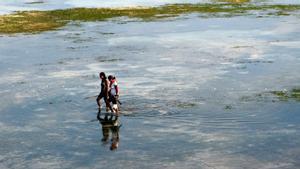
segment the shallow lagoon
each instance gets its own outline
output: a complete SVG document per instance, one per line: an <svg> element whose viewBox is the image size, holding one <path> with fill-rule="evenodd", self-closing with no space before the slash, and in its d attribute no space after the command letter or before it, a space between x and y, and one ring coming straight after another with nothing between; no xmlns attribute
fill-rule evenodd
<svg viewBox="0 0 300 169"><path fill-rule="evenodd" d="M38 34L0 35L0 92L2 96L0 100L0 168L194 168L300 168L299 100L293 98L282 100L271 91L291 91L300 87L300 64L299 60L300 30L299 16L274 16L259 18L252 16L243 16L227 18L200 18L195 14L158 21L142 22L121 18L105 22L74 22L56 31L50 31ZM99 92L98 71L103 71L117 75L122 93L122 110L120 136L120 145L117 151L109 151L109 145L101 142L101 132L99 124L95 121L97 112L94 96Z"/></svg>

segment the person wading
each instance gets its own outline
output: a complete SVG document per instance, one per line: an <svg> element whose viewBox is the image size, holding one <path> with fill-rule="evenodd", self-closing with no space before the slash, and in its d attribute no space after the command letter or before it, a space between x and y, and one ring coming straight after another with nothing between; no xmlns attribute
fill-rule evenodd
<svg viewBox="0 0 300 169"><path fill-rule="evenodd" d="M100 111L101 109L101 99L103 98L106 105L106 111L108 112L109 110L113 111L111 105L110 107L109 98L109 82L104 72L101 72L99 75L100 79L102 80L101 83L101 91L96 100Z"/></svg>
<svg viewBox="0 0 300 169"><path fill-rule="evenodd" d="M109 83L110 81L109 86L109 101L112 102L113 105L112 106L113 112L117 114L118 116L119 112L119 109L117 103L119 96L119 90L117 81L115 77L116 76L109 75L108 77Z"/></svg>

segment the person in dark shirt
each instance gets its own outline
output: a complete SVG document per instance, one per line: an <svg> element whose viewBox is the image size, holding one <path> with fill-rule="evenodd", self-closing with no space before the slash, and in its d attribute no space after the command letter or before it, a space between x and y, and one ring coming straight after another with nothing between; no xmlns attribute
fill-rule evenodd
<svg viewBox="0 0 300 169"><path fill-rule="evenodd" d="M109 82L104 72L101 72L99 75L99 76L101 80L101 91L98 96L96 100L98 105L99 111L101 108L101 99L103 98L106 105L106 109L107 113L110 109L110 111L113 111L111 106L109 102Z"/></svg>

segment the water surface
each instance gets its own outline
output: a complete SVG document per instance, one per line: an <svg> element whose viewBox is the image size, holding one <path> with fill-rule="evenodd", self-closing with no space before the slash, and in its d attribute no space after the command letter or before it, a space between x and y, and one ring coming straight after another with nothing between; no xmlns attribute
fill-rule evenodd
<svg viewBox="0 0 300 169"><path fill-rule="evenodd" d="M0 102L0 168L204 168L280 168L297 169L300 165L299 101L292 99L282 101L269 91L287 91L299 87L300 57L300 24L298 16L276 16L260 18L253 16L244 16L228 18L200 18L196 15L185 15L178 18L149 22L138 22L120 18L104 22L89 22L85 23L73 22L59 30L35 34L1 35L0 40L0 91L1 95ZM99 91L98 72L103 71L117 76L121 91L122 110L119 148L115 151L109 151L109 144L103 144L100 126L96 121L97 109L95 98Z"/></svg>

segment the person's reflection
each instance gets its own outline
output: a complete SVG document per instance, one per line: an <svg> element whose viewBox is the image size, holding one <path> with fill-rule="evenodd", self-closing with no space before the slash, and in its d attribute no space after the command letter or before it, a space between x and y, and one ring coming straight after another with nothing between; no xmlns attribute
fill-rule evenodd
<svg viewBox="0 0 300 169"><path fill-rule="evenodd" d="M110 131L111 133L111 143L110 150L114 150L118 148L119 144L119 129L121 126L119 119L119 116L116 115L112 113L101 113L101 112L100 108L97 115L97 118L102 127L102 132L103 136L102 140L103 142L107 142L109 139Z"/></svg>

